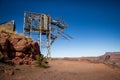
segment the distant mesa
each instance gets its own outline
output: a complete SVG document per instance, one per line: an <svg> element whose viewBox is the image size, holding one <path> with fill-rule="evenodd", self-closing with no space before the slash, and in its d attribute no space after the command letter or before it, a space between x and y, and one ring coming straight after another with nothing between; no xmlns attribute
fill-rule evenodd
<svg viewBox="0 0 120 80"><path fill-rule="evenodd" d="M106 52L103 56L109 55L112 56L120 56L120 52Z"/></svg>

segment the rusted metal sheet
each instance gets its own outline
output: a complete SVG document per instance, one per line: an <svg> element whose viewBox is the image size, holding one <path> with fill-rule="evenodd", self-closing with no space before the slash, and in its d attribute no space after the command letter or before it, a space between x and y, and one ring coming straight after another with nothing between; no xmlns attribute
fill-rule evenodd
<svg viewBox="0 0 120 80"><path fill-rule="evenodd" d="M0 28L8 30L15 31L15 23L13 19L12 21L6 22L0 24Z"/></svg>

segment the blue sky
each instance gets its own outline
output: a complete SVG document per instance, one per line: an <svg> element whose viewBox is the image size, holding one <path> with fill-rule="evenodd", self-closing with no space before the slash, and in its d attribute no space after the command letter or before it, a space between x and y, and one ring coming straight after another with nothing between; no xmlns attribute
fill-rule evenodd
<svg viewBox="0 0 120 80"><path fill-rule="evenodd" d="M65 40L62 38L61 37L58 39L56 41L53 45L51 50L52 56L53 57L72 57L91 56L98 56L103 54L106 52L116 52L120 51L120 0L0 0L0 23L5 22L3 21L15 20L17 28L16 29L18 33L22 33L23 21L23 15L24 11L26 11L42 13L50 14L53 17L59 17L64 19L69 25L65 31L65 32L73 37L73 39L69 40Z"/></svg>

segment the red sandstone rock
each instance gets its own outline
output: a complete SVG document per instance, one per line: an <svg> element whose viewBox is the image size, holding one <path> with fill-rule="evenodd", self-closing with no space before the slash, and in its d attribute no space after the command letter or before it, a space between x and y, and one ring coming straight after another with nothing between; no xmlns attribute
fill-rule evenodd
<svg viewBox="0 0 120 80"><path fill-rule="evenodd" d="M40 51L38 43L33 41L31 38L17 35L18 34L12 34L0 32L0 50L2 53L4 57L4 58L8 58L12 60L13 63L14 61L14 64L21 64L19 65L24 64L34 64L35 58L36 55L40 55Z"/></svg>
<svg viewBox="0 0 120 80"><path fill-rule="evenodd" d="M6 33L4 33L0 34L0 35L2 38L6 38L6 39L10 36Z"/></svg>
<svg viewBox="0 0 120 80"><path fill-rule="evenodd" d="M4 72L6 75L14 75L14 71L10 69L5 69Z"/></svg>
<svg viewBox="0 0 120 80"><path fill-rule="evenodd" d="M36 61L31 61L31 65L35 65L36 63Z"/></svg>
<svg viewBox="0 0 120 80"><path fill-rule="evenodd" d="M26 55L24 53L20 52L16 52L16 55L14 56L19 57L24 57Z"/></svg>
<svg viewBox="0 0 120 80"><path fill-rule="evenodd" d="M0 43L2 50L3 51L9 50L8 49L9 42L8 39L4 38L0 38Z"/></svg>

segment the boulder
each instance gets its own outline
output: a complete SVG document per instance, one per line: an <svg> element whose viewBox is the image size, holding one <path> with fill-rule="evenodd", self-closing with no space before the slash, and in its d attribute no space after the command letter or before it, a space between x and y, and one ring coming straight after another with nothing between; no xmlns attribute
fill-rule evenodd
<svg viewBox="0 0 120 80"><path fill-rule="evenodd" d="M24 57L26 55L24 53L20 52L16 52L15 55L17 57Z"/></svg>
<svg viewBox="0 0 120 80"><path fill-rule="evenodd" d="M0 34L1 39L2 38L4 38L8 39L9 38L9 34L5 33L4 33Z"/></svg>
<svg viewBox="0 0 120 80"><path fill-rule="evenodd" d="M8 46L10 43L8 39L4 38L0 38L1 51L8 51L9 50Z"/></svg>
<svg viewBox="0 0 120 80"><path fill-rule="evenodd" d="M31 38L23 36L16 34L12 34L1 32L0 33L0 50L3 55L4 59L6 59L6 58L11 60L14 64L20 64L18 65L24 64L28 64L26 65L30 64L34 64L36 62L33 62L37 59L36 58L35 59L36 55L41 55L40 53L40 49L38 43L32 40Z"/></svg>
<svg viewBox="0 0 120 80"><path fill-rule="evenodd" d="M14 71L11 69L5 69L4 72L6 75L14 75Z"/></svg>

